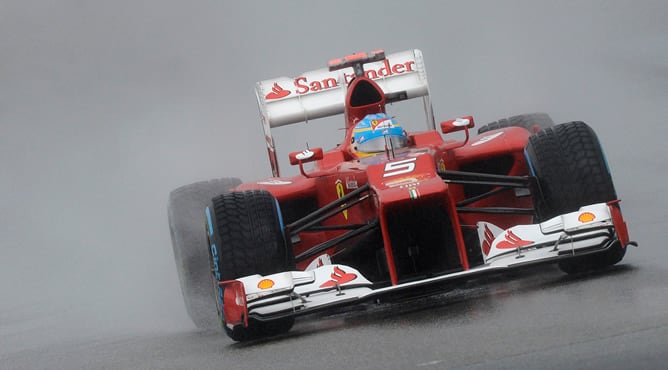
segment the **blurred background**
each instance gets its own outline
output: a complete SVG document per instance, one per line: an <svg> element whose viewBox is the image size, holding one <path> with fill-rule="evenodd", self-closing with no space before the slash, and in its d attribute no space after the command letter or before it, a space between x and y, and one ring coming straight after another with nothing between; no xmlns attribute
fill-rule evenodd
<svg viewBox="0 0 668 370"><path fill-rule="evenodd" d="M658 177L665 179L668 102L668 6L664 0L511 1L334 1L104 1L8 1L0 2L0 342L1 351L15 351L45 342L109 333L154 332L192 329L182 304L167 225L166 204L169 191L182 185L211 178L236 176L248 181L271 176L254 93L255 82L280 76L297 76L302 72L324 67L329 59L357 52L383 48L389 53L415 48L424 52L437 122L472 113L478 124L521 113L546 111L558 122L585 120L595 129L606 150L620 196L633 217L630 224L658 230L665 223L666 203ZM287 153L308 145L329 148L337 145L343 120L326 119L274 130L284 175L296 172L287 165ZM402 122L410 122L414 117L402 116ZM642 232L634 235L642 243Z"/></svg>

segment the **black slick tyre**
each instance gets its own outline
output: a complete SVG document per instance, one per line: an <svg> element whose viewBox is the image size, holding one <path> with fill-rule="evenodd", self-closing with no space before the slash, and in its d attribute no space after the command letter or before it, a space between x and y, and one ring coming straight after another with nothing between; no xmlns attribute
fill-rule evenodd
<svg viewBox="0 0 668 370"><path fill-rule="evenodd" d="M557 125L538 132L530 137L526 147L526 156L532 172L536 176L543 195L542 199L534 199L539 223L561 214L577 211L581 206L615 200L617 196L602 148L594 131L586 123L577 121ZM619 262L623 257L626 250L625 246L615 245L603 254L587 255L561 261L558 266L566 273L577 273L605 267Z"/></svg>
<svg viewBox="0 0 668 370"><path fill-rule="evenodd" d="M554 122L548 114L544 113L530 113L528 114L523 114L501 119L482 126L478 129L478 135L488 131L509 127L521 127L527 129L530 133L535 133L542 129L554 126Z"/></svg>
<svg viewBox="0 0 668 370"><path fill-rule="evenodd" d="M282 218L277 200L268 191L254 190L249 191L227 193L213 198L207 212L208 237L210 245L209 252L214 289L217 295L223 294L218 282L255 274L266 275L295 269L294 257L291 249L287 247L283 231ZM289 331L294 322L294 318L288 318L263 322L250 319L248 327L238 326L231 328L226 325L222 314L221 299L215 299L220 322L227 334L235 341L243 341L277 334Z"/></svg>
<svg viewBox="0 0 668 370"><path fill-rule="evenodd" d="M215 329L219 326L215 308L215 299L210 287L211 282L209 270L209 262L208 245L202 220L206 208L212 197L226 192L242 183L238 178L223 178L199 182L179 187L170 193L168 203L168 219L174 256L182 293L187 313L197 327L203 329Z"/></svg>

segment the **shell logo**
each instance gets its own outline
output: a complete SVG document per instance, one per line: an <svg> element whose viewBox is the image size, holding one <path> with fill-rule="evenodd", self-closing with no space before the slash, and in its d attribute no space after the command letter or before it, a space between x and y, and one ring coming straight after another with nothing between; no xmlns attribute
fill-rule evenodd
<svg viewBox="0 0 668 370"><path fill-rule="evenodd" d="M257 284L258 288L263 290L272 288L275 284L275 283L273 280L269 279L263 279Z"/></svg>
<svg viewBox="0 0 668 370"><path fill-rule="evenodd" d="M580 221L582 223L586 223L594 221L596 217L593 213L589 212L584 212L578 216L578 221Z"/></svg>

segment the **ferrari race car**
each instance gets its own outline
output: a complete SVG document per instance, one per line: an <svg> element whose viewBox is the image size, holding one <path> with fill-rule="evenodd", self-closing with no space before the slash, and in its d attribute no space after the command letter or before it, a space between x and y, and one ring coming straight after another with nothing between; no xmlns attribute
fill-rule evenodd
<svg viewBox="0 0 668 370"><path fill-rule="evenodd" d="M631 242L606 160L595 133L586 123L578 121L555 125L546 113L522 114L484 125L473 135L474 120L471 115L443 121L436 130L423 56L418 49L387 55L382 51L355 54L330 61L328 67L305 73L295 78L282 77L257 83L256 91L273 177L243 184L238 178L225 178L186 185L170 193L168 212L175 257L186 308L197 326L204 328L221 325L232 340L241 341L289 331L297 316L406 293L451 282L465 281L486 274L540 264L555 263L568 274L611 266L621 260ZM332 149L308 148L288 154L290 163L300 168L297 177L281 177L271 129L275 127L342 114L345 133L341 144ZM415 98L423 99L427 130L407 133L398 118L387 114L388 104Z"/></svg>

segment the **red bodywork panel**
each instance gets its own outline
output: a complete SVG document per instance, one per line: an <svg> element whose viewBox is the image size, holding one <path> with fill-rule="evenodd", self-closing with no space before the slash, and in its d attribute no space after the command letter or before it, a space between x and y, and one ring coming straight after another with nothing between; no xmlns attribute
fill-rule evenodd
<svg viewBox="0 0 668 370"><path fill-rule="evenodd" d="M457 203L470 197L472 189L460 184L449 184L443 181L438 172L447 170L479 172L489 171L497 175L528 176L528 170L524 156L524 148L530 134L526 129L513 127L489 131L468 142L445 141L438 131L428 131L409 134L413 146L390 153L380 153L372 157L356 158L348 147L355 124L368 114L385 112L386 97L375 82L361 75L351 81L346 95L344 144L322 154L322 158L314 162L311 169L298 176L289 178L274 178L240 185L236 190L264 189L273 194L280 204L286 224L317 210L368 184L370 195L368 199L321 221L321 230L300 232L293 244L295 257L322 243L344 234L346 230L327 228L328 226L365 224L376 218L379 222L390 281L394 286L400 281L389 218L423 207L434 207L449 218L454 244L443 248L455 248L458 268L469 269L470 262L463 232L482 219L504 228L533 221L532 216L465 213L457 212ZM532 208L532 197L519 197L510 189L469 204L476 207L502 206ZM333 255L351 245L343 243L327 249L326 253ZM304 269L316 256L297 262L297 267ZM292 164L299 163L295 152L290 156Z"/></svg>

